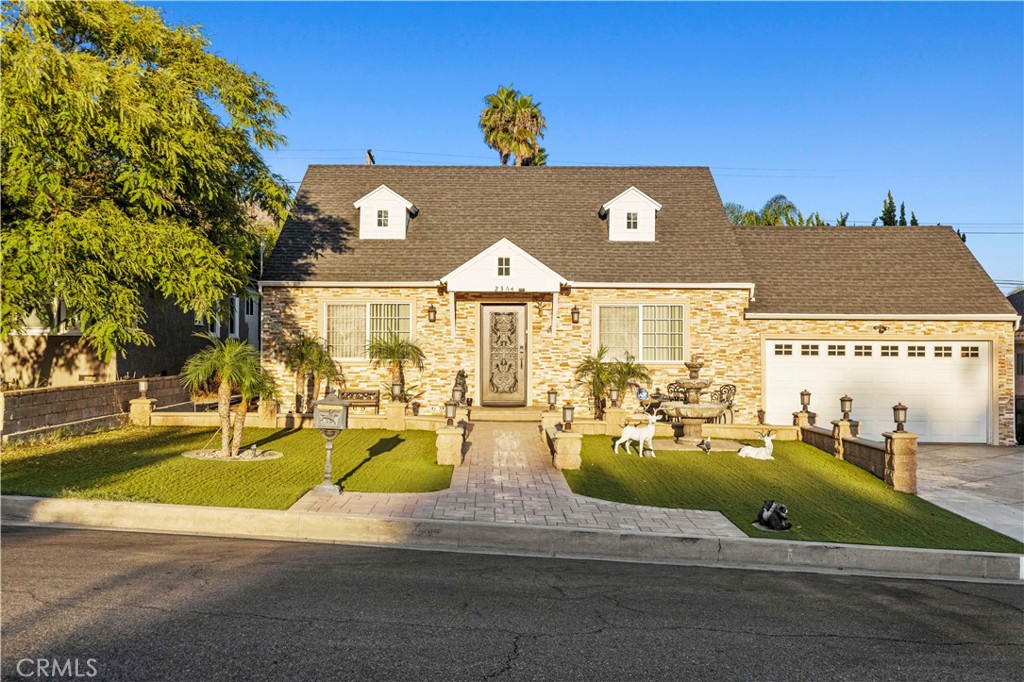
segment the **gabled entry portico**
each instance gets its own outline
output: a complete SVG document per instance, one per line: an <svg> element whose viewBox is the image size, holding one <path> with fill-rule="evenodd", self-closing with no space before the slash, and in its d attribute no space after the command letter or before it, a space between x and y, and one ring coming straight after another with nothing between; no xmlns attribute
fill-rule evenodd
<svg viewBox="0 0 1024 682"><path fill-rule="evenodd" d="M447 292L450 300L451 332L455 338L460 296L479 303L480 325L477 339L478 385L475 392L483 405L527 405L531 380L529 359L531 342L531 323L529 303L538 299L551 301L551 323L546 332L553 337L556 333L559 292L568 285L565 279L509 240L503 238L439 280L439 288Z"/></svg>

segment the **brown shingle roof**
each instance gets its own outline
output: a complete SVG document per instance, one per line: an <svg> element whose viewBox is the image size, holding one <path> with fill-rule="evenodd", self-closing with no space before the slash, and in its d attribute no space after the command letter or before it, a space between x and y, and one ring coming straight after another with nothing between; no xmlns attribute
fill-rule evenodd
<svg viewBox="0 0 1024 682"><path fill-rule="evenodd" d="M748 309L752 313L917 315L922 314L1011 314L1015 311L952 228L943 226L926 227L737 227L734 232L753 270L757 298Z"/></svg>
<svg viewBox="0 0 1024 682"><path fill-rule="evenodd" d="M504 236L570 281L681 282L750 282L746 263L737 246L709 169L701 167L643 167L639 168L360 166L313 165L309 168L299 190L295 208L265 269L264 281L433 281L447 274ZM602 205L633 185L664 205L656 220L656 243L609 242L607 224L596 215ZM406 240L358 240L359 213L352 203L383 183L419 208L419 215L410 221Z"/></svg>

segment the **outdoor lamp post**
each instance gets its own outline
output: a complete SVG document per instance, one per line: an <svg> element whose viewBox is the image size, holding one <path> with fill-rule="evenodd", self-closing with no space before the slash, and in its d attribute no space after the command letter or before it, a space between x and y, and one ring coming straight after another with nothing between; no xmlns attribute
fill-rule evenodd
<svg viewBox="0 0 1024 682"><path fill-rule="evenodd" d="M445 408L446 426L454 426L454 422L458 405L459 404L453 400L445 402Z"/></svg>
<svg viewBox="0 0 1024 682"><path fill-rule="evenodd" d="M148 379L141 379L138 383L138 387L140 398L147 398L148 384Z"/></svg>
<svg viewBox="0 0 1024 682"><path fill-rule="evenodd" d="M332 463L333 441L341 431L347 428L349 401L340 399L336 394L331 394L314 404L313 419L314 427L321 430L326 440L326 452L324 478L322 483L313 490L318 493L335 495L340 494L340 487L332 482Z"/></svg>
<svg viewBox="0 0 1024 682"><path fill-rule="evenodd" d="M848 421L850 419L850 415L852 408L853 399L847 395L843 394L845 395L841 398L840 397L841 410L843 413L843 419Z"/></svg>
<svg viewBox="0 0 1024 682"><path fill-rule="evenodd" d="M565 431L570 431L574 414L574 405L567 403L562 407L563 429Z"/></svg>
<svg viewBox="0 0 1024 682"><path fill-rule="evenodd" d="M465 397L463 388L459 385L454 385L452 391L452 399L456 405L461 405Z"/></svg>
<svg viewBox="0 0 1024 682"><path fill-rule="evenodd" d="M391 397L394 402L400 402L402 398L402 394L404 393L403 386L401 382L393 382L391 385Z"/></svg>
<svg viewBox="0 0 1024 682"><path fill-rule="evenodd" d="M619 393L619 389L616 387L611 387L609 390L609 397L611 401L611 407L618 407Z"/></svg>
<svg viewBox="0 0 1024 682"><path fill-rule="evenodd" d="M574 305L570 312L571 314L571 319L573 324L578 324L580 320L580 311L578 307Z"/></svg>
<svg viewBox="0 0 1024 682"><path fill-rule="evenodd" d="M554 411L557 403L557 391L552 388L547 391L547 395L548 407L549 411Z"/></svg>
<svg viewBox="0 0 1024 682"><path fill-rule="evenodd" d="M800 400L802 408L801 411L805 413L809 412L809 408L811 393L805 389L800 392Z"/></svg>
<svg viewBox="0 0 1024 682"><path fill-rule="evenodd" d="M897 432L904 432L905 430L904 425L907 420L907 412L908 408L900 402L892 408Z"/></svg>
<svg viewBox="0 0 1024 682"><path fill-rule="evenodd" d="M428 308L427 312L428 314L428 321L432 323L436 322L437 316L437 309L432 303Z"/></svg>

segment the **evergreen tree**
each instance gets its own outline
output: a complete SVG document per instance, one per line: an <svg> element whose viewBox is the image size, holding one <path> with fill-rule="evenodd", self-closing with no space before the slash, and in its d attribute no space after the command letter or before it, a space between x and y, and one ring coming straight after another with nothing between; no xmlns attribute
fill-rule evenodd
<svg viewBox="0 0 1024 682"><path fill-rule="evenodd" d="M900 208L898 226L907 226L907 221L906 219L904 203L902 201L900 204Z"/></svg>
<svg viewBox="0 0 1024 682"><path fill-rule="evenodd" d="M896 206L891 191L887 192L887 199L883 201L883 208L878 220L885 226L895 226L897 223Z"/></svg>
<svg viewBox="0 0 1024 682"><path fill-rule="evenodd" d="M912 210L911 214L910 223L911 226L918 226L919 224L918 220L915 214Z"/></svg>

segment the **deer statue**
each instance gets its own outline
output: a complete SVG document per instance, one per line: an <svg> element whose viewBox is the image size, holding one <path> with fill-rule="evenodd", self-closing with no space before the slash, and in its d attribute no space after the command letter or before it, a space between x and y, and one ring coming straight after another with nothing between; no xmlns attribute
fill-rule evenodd
<svg viewBox="0 0 1024 682"><path fill-rule="evenodd" d="M639 455L642 459L645 450L644 446L645 442L648 444L651 457L656 457L653 447L653 439L656 427L655 421L662 419L658 409L652 414L645 415L648 423L642 426L634 426L630 425L624 426L620 439L615 443L614 451L617 455L620 444L624 444L627 454L630 454L629 441L638 441L638 447Z"/></svg>
<svg viewBox="0 0 1024 682"><path fill-rule="evenodd" d="M758 435L762 437L764 444L762 447L756 448L752 446L743 446L738 451L739 457L745 457L764 460L773 460L773 445L772 440L775 436L775 432L771 431L764 432L758 431Z"/></svg>

